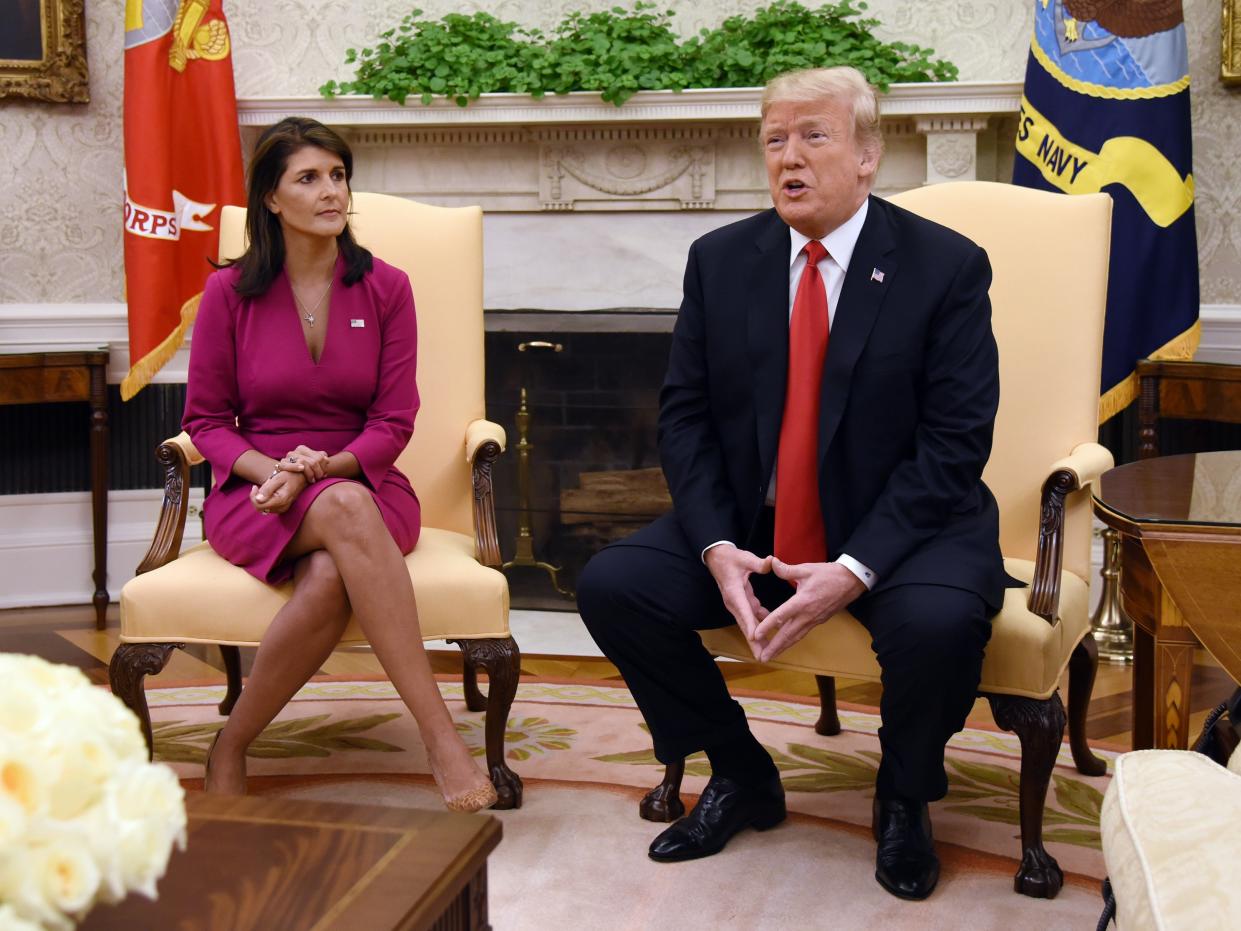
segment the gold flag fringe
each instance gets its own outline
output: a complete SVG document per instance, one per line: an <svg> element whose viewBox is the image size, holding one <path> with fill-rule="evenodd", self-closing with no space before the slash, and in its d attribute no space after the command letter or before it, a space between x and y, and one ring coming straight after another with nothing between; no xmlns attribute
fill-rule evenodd
<svg viewBox="0 0 1241 931"><path fill-rule="evenodd" d="M135 364L131 368L121 384L121 396L123 401L128 401L150 382L159 370L173 357L183 344L186 332L195 320L202 294L199 292L187 300L181 307L179 323L160 344Z"/></svg>
<svg viewBox="0 0 1241 931"><path fill-rule="evenodd" d="M1102 396L1099 403L1099 422L1102 424L1120 412L1136 399L1138 392L1138 378L1135 370ZM1191 359L1199 346L1201 330L1200 320L1195 320L1191 327L1156 350L1148 355L1149 359L1180 361Z"/></svg>

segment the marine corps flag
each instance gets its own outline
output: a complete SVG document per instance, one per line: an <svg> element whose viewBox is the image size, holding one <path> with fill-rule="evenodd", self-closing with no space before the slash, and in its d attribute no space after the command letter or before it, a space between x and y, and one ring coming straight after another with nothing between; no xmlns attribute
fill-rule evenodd
<svg viewBox="0 0 1241 931"><path fill-rule="evenodd" d="M1198 345L1199 290L1192 167L1188 59L1181 0L1034 0L1035 22L1017 134L1014 183L1068 193L1109 192L1114 203L1099 420L1104 421L1128 405L1136 395L1135 364L1140 358L1190 358Z"/></svg>
<svg viewBox="0 0 1241 931"><path fill-rule="evenodd" d="M124 117L124 250L131 368L121 385L122 398L131 399L178 350L193 319L204 282L211 269L207 259L217 257L219 209L226 204L244 204L243 175L232 68L230 36L220 0L127 0L125 8Z"/></svg>

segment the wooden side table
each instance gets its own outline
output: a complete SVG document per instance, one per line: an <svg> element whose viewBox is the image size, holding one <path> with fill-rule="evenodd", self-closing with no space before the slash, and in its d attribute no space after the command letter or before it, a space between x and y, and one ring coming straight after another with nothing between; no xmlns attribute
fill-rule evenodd
<svg viewBox="0 0 1241 931"><path fill-rule="evenodd" d="M1145 459L1159 456L1158 422L1162 419L1200 420L1227 423L1241 423L1241 365L1194 361L1157 361L1148 359L1139 361L1137 368L1140 390L1139 413L1139 458Z"/></svg>
<svg viewBox="0 0 1241 931"><path fill-rule="evenodd" d="M189 821L187 850L173 855L154 902L134 894L115 906L100 906L90 912L78 930L193 929L197 931L390 931L394 929L435 929L439 931L488 931L486 859L501 839L501 824L492 816L257 797L224 797L190 792L187 798Z"/></svg>
<svg viewBox="0 0 1241 931"><path fill-rule="evenodd" d="M1133 749L1158 748L1183 749L1188 746L1194 648L1201 644L1235 681L1241 682L1241 617L1235 609L1241 594L1241 450L1144 459L1107 471L1093 488L1095 512L1101 521L1121 535L1121 597L1124 610L1135 622Z"/></svg>
<svg viewBox="0 0 1241 931"><path fill-rule="evenodd" d="M108 352L105 348L44 350L24 348L20 351L0 350L0 404L28 404L82 401L88 402L91 408L90 429L91 480L94 549L93 596L97 629L104 630L108 600L106 568L107 553L108 423L106 388Z"/></svg>

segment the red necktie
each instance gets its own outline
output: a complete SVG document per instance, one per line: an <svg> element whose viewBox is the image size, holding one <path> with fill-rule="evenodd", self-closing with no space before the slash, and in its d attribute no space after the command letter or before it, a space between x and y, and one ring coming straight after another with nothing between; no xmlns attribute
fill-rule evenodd
<svg viewBox="0 0 1241 931"><path fill-rule="evenodd" d="M829 313L825 285L816 264L828 255L821 242L811 240L804 249L807 259L795 296L789 331L789 362L785 402L779 438L776 481L774 552L779 559L790 564L826 561L826 539L820 504L818 473L818 437L822 371L829 339Z"/></svg>

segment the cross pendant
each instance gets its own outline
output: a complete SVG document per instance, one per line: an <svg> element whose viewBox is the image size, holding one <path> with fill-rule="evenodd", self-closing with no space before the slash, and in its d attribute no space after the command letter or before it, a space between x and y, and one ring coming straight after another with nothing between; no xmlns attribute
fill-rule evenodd
<svg viewBox="0 0 1241 931"><path fill-rule="evenodd" d="M307 313L304 317L308 324L310 328L314 328L315 324L315 315L312 313Z"/></svg>

